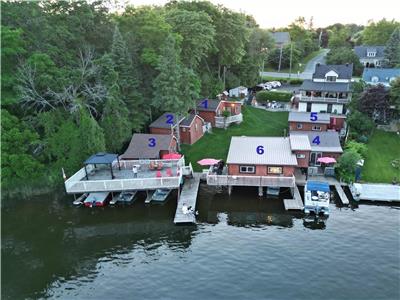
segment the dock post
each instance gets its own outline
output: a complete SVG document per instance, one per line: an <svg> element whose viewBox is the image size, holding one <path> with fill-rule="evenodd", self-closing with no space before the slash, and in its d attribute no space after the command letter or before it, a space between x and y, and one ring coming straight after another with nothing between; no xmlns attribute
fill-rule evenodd
<svg viewBox="0 0 400 300"><path fill-rule="evenodd" d="M228 195L230 196L232 192L232 186L230 185L228 185Z"/></svg>
<svg viewBox="0 0 400 300"><path fill-rule="evenodd" d="M258 193L261 198L263 195L263 187L261 186L259 186L259 192Z"/></svg>

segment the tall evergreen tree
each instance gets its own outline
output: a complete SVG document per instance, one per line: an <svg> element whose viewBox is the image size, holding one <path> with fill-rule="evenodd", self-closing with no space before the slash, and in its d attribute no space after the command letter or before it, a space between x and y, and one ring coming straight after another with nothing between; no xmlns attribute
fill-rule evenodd
<svg viewBox="0 0 400 300"><path fill-rule="evenodd" d="M79 126L79 135L81 143L81 148L82 158L84 159L98 152L105 151L105 141L104 134L102 129L94 118L88 113L86 109L80 107L79 114L79 118L78 122Z"/></svg>
<svg viewBox="0 0 400 300"><path fill-rule="evenodd" d="M118 26L116 26L114 31L112 47L111 48L111 56L115 66L115 70L118 74L118 83L120 87L121 98L125 103L129 112L129 117L131 124L131 128L136 131L141 129L146 119L146 116L143 112L143 108L142 97L138 88L139 84L137 68L133 63L133 61L126 44L119 30Z"/></svg>
<svg viewBox="0 0 400 300"><path fill-rule="evenodd" d="M385 52L385 57L387 61L387 66L392 67L400 67L400 27L398 27L392 32L391 36L386 45Z"/></svg>

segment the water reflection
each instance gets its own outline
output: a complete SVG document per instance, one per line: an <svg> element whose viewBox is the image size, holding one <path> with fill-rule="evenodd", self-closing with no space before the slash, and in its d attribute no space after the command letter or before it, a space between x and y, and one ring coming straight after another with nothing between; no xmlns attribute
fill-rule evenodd
<svg viewBox="0 0 400 300"><path fill-rule="evenodd" d="M304 227L305 227L312 230L322 230L326 228L327 217L317 216L308 216L303 218L303 223Z"/></svg>

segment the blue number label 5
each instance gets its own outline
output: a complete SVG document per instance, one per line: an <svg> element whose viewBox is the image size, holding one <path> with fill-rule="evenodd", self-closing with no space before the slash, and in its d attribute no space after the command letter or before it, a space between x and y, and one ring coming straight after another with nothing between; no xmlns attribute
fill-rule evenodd
<svg viewBox="0 0 400 300"><path fill-rule="evenodd" d="M310 116L310 120L313 121L317 121L318 119L317 112L311 112Z"/></svg>
<svg viewBox="0 0 400 300"><path fill-rule="evenodd" d="M259 145L256 149L257 154L261 155L264 154L264 147L260 145L260 147Z"/></svg>
<svg viewBox="0 0 400 300"><path fill-rule="evenodd" d="M151 147L155 147L156 143L156 139L154 138L149 138L149 140L148 138L149 142L148 146Z"/></svg>
<svg viewBox="0 0 400 300"><path fill-rule="evenodd" d="M173 124L174 122L173 123L174 116L171 114L167 114L166 117L167 120L166 121L167 124Z"/></svg>
<svg viewBox="0 0 400 300"><path fill-rule="evenodd" d="M313 139L312 143L319 145L320 143L320 138L321 137L317 136Z"/></svg>

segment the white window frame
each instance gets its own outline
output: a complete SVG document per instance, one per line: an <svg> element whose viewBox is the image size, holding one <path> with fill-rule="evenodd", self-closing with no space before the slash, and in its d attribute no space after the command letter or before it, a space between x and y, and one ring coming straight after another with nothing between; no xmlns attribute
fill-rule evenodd
<svg viewBox="0 0 400 300"><path fill-rule="evenodd" d="M296 126L297 129L302 129L303 128L303 124L301 123L297 123Z"/></svg>
<svg viewBox="0 0 400 300"><path fill-rule="evenodd" d="M182 131L185 132L186 132L186 128L184 127L182 127Z"/></svg>
<svg viewBox="0 0 400 300"><path fill-rule="evenodd" d="M336 82L337 78L337 76L327 76L326 79L327 82ZM329 80L332 79L334 80Z"/></svg>
<svg viewBox="0 0 400 300"><path fill-rule="evenodd" d="M274 166L272 167L268 167L267 170L268 174L283 174L283 167L278 166ZM280 172L271 172L271 169L280 169Z"/></svg>
<svg viewBox="0 0 400 300"><path fill-rule="evenodd" d="M313 125L312 127L312 131L321 131L321 126L317 125Z"/></svg>
<svg viewBox="0 0 400 300"><path fill-rule="evenodd" d="M240 165L239 168L239 173L254 174L255 174L256 170L256 166L252 165Z"/></svg>
<svg viewBox="0 0 400 300"><path fill-rule="evenodd" d="M296 158L303 159L305 158L305 154L296 154Z"/></svg>
<svg viewBox="0 0 400 300"><path fill-rule="evenodd" d="M195 125L195 131L198 131L198 126L196 122Z"/></svg>

